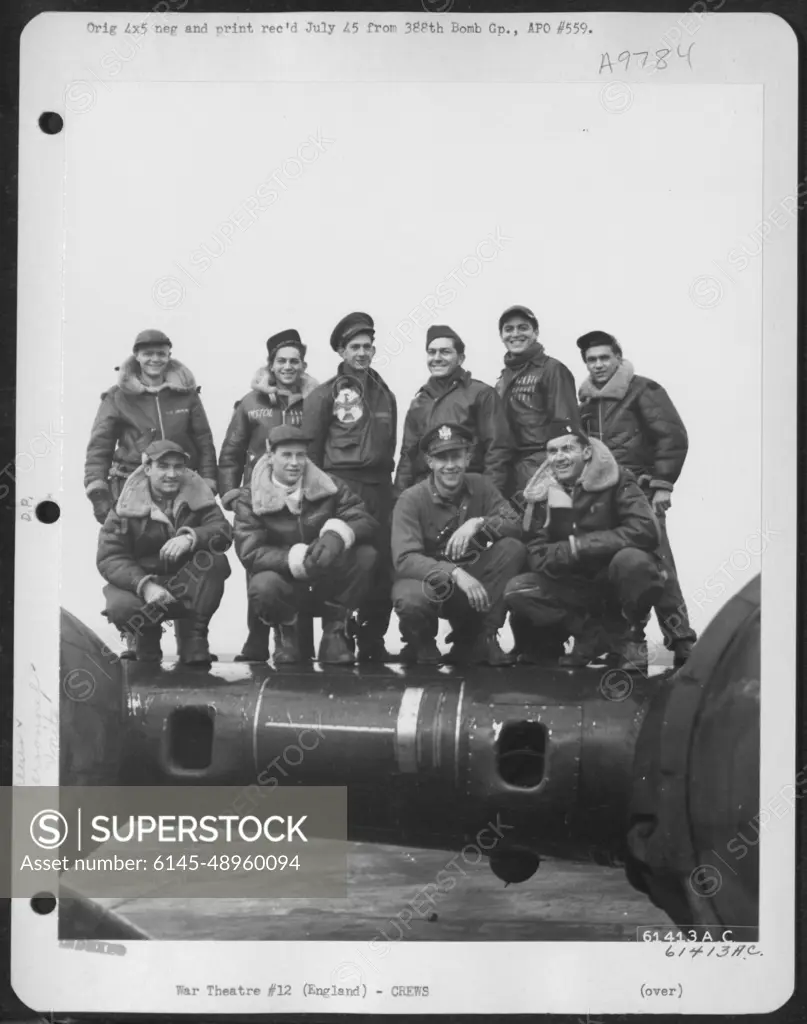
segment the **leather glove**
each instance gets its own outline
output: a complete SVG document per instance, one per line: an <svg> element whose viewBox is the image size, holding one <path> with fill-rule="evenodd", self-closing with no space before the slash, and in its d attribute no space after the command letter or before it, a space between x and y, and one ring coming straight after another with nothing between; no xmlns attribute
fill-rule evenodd
<svg viewBox="0 0 807 1024"><path fill-rule="evenodd" d="M93 513L95 518L99 524L103 525L109 512L113 507L113 501L111 493L105 486L103 489L97 489L91 492L89 496L93 507Z"/></svg>
<svg viewBox="0 0 807 1024"><path fill-rule="evenodd" d="M331 531L327 531L310 545L303 562L307 575L312 578L321 575L328 570L345 548L344 541L339 535Z"/></svg>

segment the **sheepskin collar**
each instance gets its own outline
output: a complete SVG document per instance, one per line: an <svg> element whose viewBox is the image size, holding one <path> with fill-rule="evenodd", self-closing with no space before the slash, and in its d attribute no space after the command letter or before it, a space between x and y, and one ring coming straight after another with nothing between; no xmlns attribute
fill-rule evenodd
<svg viewBox="0 0 807 1024"><path fill-rule="evenodd" d="M576 485L584 491L591 493L602 492L616 485L619 479L619 467L612 453L602 441L591 437L592 458L586 465ZM524 489L525 500L529 503L543 503L549 499L550 491L562 487L555 478L548 458L537 470Z"/></svg>
<svg viewBox="0 0 807 1024"><path fill-rule="evenodd" d="M256 515L273 514L286 508L287 490L273 481L268 452L256 462L253 469L250 483L252 508ZM306 463L302 480L302 490L303 498L308 501L317 501L337 493L337 486L330 476L316 466L310 460Z"/></svg>
<svg viewBox="0 0 807 1024"><path fill-rule="evenodd" d="M586 378L579 388L579 397L581 401L589 399L601 399L621 401L627 393L635 374L633 365L627 360L623 359L612 377L600 388L596 387L592 381L590 376Z"/></svg>
<svg viewBox="0 0 807 1024"><path fill-rule="evenodd" d="M140 518L148 516L163 519L164 517L153 501L148 479L144 467L141 466L128 477L116 505L116 511L119 516L129 518ZM181 505L187 505L191 511L197 511L215 505L215 498L211 490L194 471L186 469L179 491L174 501L174 509L178 510ZM155 511L160 514L154 516Z"/></svg>
<svg viewBox="0 0 807 1024"><path fill-rule="evenodd" d="M154 394L166 389L178 392L185 393L196 390L196 384L194 376L186 366L177 360L171 358L166 367L164 383L156 387L150 387L146 385L140 376L138 362L133 355L125 360L119 368L118 386L124 391L133 394L141 394L145 393Z"/></svg>
<svg viewBox="0 0 807 1024"><path fill-rule="evenodd" d="M285 397L288 405L296 404L306 397L318 386L318 382L306 372L302 374L300 382L300 390L292 392L284 388L276 383L274 376L269 367L264 364L256 370L250 385L251 389L266 396L273 405L277 403L279 397Z"/></svg>

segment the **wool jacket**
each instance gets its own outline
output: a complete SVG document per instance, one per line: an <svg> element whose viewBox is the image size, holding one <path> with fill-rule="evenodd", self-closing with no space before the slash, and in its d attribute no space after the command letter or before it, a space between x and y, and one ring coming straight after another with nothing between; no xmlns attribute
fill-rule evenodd
<svg viewBox="0 0 807 1024"><path fill-rule="evenodd" d="M405 419L401 452L395 478L395 489L398 493L429 476L429 471L425 457L419 448L420 440L431 427L441 423L452 423L464 426L471 430L476 440L469 467L469 472L486 474L499 490L503 490L507 482L508 469L512 458L512 440L504 407L495 389L471 376L470 372L460 368L447 383L432 378L417 392L410 406Z"/></svg>
<svg viewBox="0 0 807 1024"><path fill-rule="evenodd" d="M494 542L503 537L521 537L521 527L518 516L489 479L479 474L467 473L458 503L447 501L437 492L431 476L403 492L393 509L392 532L392 553L395 578L424 580L438 572L451 573L458 564L446 559L443 550L446 534L452 532L469 519L482 517L485 521L474 540Z"/></svg>
<svg viewBox="0 0 807 1024"><path fill-rule="evenodd" d="M304 579L303 559L309 544L328 531L339 534L348 549L355 545L373 543L379 525L369 514L360 498L343 483L332 478L308 460L303 473L299 514L294 514L289 507L287 490L273 480L268 455L263 455L254 466L249 487L243 487L235 504L235 547L239 558L249 574L271 570L292 578Z"/></svg>
<svg viewBox="0 0 807 1024"><path fill-rule="evenodd" d="M504 404L509 425L515 446L515 459L519 461L530 454L545 451L549 426L553 421L564 420L577 421L578 413L574 377L564 364L547 354L541 344L536 342L525 361L506 359L506 365L496 384L496 390Z"/></svg>
<svg viewBox="0 0 807 1024"><path fill-rule="evenodd" d="M530 570L536 572L568 572L595 574L621 549L631 546L649 552L655 551L661 540L659 525L650 504L630 470L621 468L608 448L599 440L591 439L592 456L570 492L555 479L549 459L538 469L525 488L512 499L513 506L523 514L522 525Z"/></svg>
<svg viewBox="0 0 807 1024"><path fill-rule="evenodd" d="M362 379L343 362L335 376L318 387L307 397L304 404L302 430L313 439L309 451L310 460L327 473L359 475L367 483L389 481L394 465L394 456L397 440L397 405L395 397L379 374L371 368Z"/></svg>
<svg viewBox="0 0 807 1024"><path fill-rule="evenodd" d="M238 496L241 487L249 484L254 463L266 452L266 442L269 434L274 427L281 425L301 426L304 399L311 394L319 383L305 372L301 378L299 391L291 392L278 385L270 369L265 365L257 370L252 380L250 392L237 402L220 451L218 466L218 490L225 508Z"/></svg>
<svg viewBox="0 0 807 1024"><path fill-rule="evenodd" d="M170 518L153 502L148 477L141 466L131 474L124 486L114 509L110 511L99 535L96 567L107 582L119 588L140 594L145 583L156 576L173 574L200 551L222 555L232 544L232 531L210 488L194 471L185 470L179 491L173 503L173 514ZM192 537L193 546L184 558L168 564L160 558L160 550L170 538L184 535ZM206 556L200 563L210 564Z"/></svg>
<svg viewBox="0 0 807 1024"><path fill-rule="evenodd" d="M125 478L141 465L141 453L155 440L170 440L182 446L190 455L190 466L214 488L216 481L216 455L212 434L193 374L179 360L171 359L167 364L164 383L156 388L148 387L140 377L138 361L132 355L120 366L118 383L102 395L101 404L93 424L86 454L84 483L87 494L107 487L110 476Z"/></svg>
<svg viewBox="0 0 807 1024"><path fill-rule="evenodd" d="M682 470L688 452L688 436L682 420L665 390L653 380L635 374L631 363L623 359L615 373L600 389L588 378L579 389L581 425L587 434L604 442L613 453L618 463L633 472L641 482L653 489L672 489Z"/></svg>

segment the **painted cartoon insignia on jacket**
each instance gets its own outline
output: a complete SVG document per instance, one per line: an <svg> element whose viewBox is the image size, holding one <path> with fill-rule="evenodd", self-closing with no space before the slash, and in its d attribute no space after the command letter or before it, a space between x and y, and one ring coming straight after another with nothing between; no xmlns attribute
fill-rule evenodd
<svg viewBox="0 0 807 1024"><path fill-rule="evenodd" d="M359 420L363 414L363 407L361 394L353 388L343 388L336 396L334 400L334 413L341 423L353 423Z"/></svg>
<svg viewBox="0 0 807 1024"><path fill-rule="evenodd" d="M446 441L451 439L451 428L448 426L441 426L438 431L438 435L441 440Z"/></svg>

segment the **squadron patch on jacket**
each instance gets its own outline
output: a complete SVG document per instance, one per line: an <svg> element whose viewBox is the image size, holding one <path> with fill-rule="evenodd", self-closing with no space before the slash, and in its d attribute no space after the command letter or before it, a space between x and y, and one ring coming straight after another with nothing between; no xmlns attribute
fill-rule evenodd
<svg viewBox="0 0 807 1024"><path fill-rule="evenodd" d="M343 423L355 423L363 416L363 404L361 394L355 388L347 387L340 390L334 398L334 415Z"/></svg>

